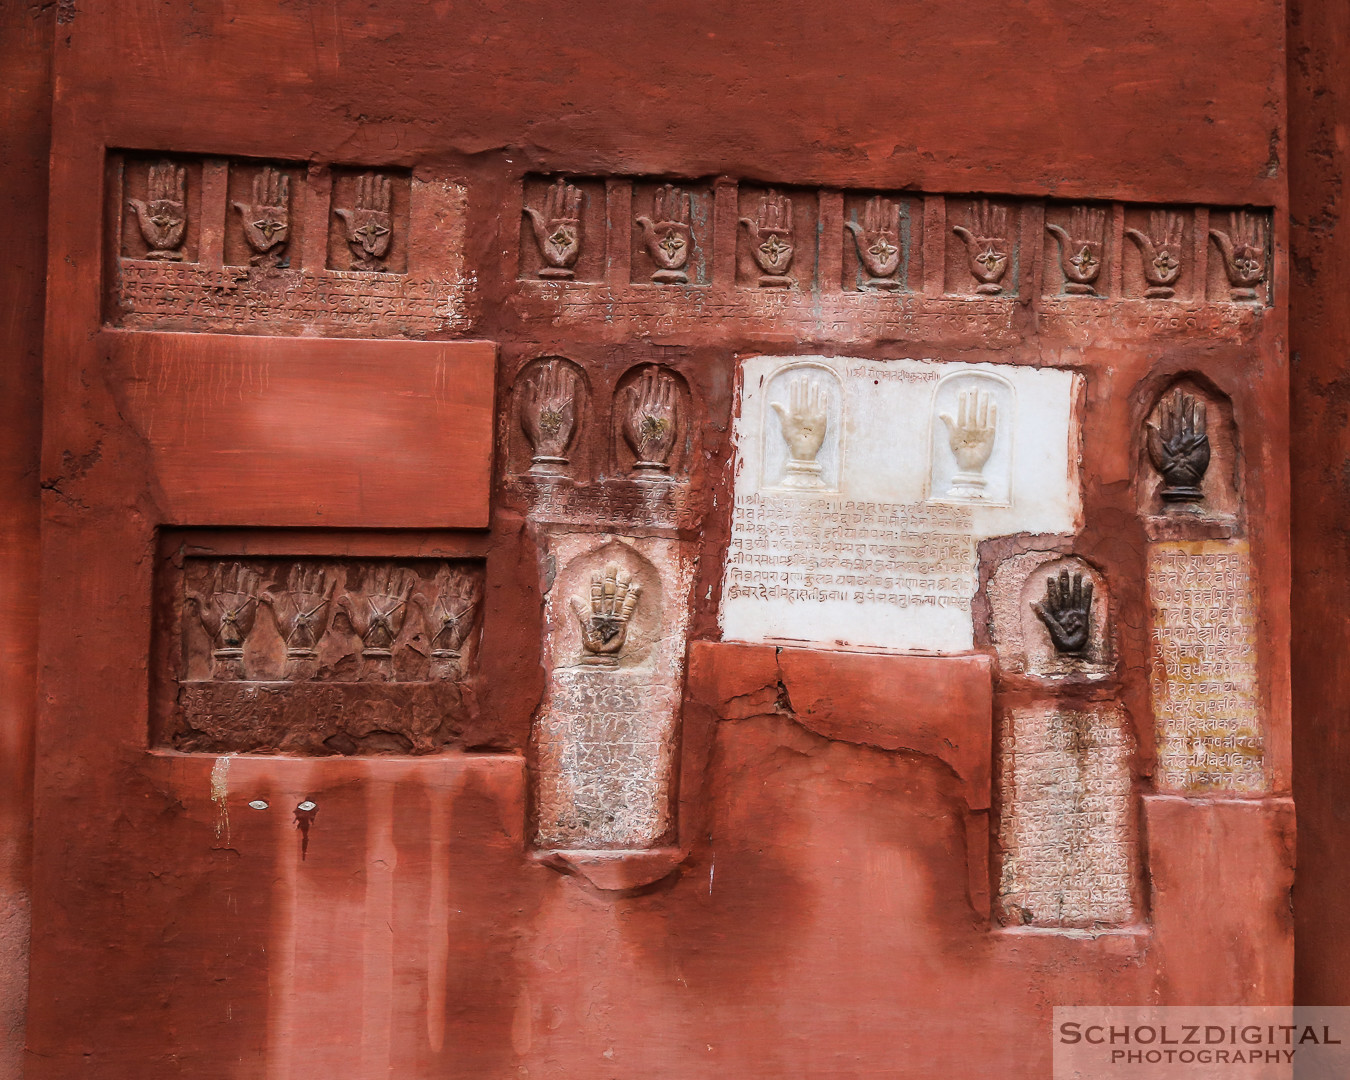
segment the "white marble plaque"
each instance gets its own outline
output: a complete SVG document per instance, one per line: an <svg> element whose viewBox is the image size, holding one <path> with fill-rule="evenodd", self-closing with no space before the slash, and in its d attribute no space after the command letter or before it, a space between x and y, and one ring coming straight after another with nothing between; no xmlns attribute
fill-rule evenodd
<svg viewBox="0 0 1350 1080"><path fill-rule="evenodd" d="M1017 533L1074 533L1079 527L1078 436L1073 413L1080 378L1070 371L1017 366L904 360L761 356L742 361L731 537L726 561L720 617L725 639L932 652L961 652L973 647L971 603L977 584L977 545L981 539Z"/></svg>

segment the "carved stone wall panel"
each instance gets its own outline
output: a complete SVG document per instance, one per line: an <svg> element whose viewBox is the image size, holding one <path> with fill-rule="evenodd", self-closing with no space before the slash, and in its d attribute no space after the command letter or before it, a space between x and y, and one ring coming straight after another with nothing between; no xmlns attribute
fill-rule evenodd
<svg viewBox="0 0 1350 1080"><path fill-rule="evenodd" d="M845 292L921 292L923 285L924 199L911 194L848 192L844 194L844 248L842 285Z"/></svg>
<svg viewBox="0 0 1350 1080"><path fill-rule="evenodd" d="M297 266L304 250L306 216L296 211L295 200L301 196L308 168L302 164L243 160L228 163L227 197L223 243L223 263L231 267L261 266L267 268L289 269L294 261Z"/></svg>
<svg viewBox="0 0 1350 1080"><path fill-rule="evenodd" d="M1114 661L1111 620L1111 599L1103 575L1083 559L1053 551L1027 551L1002 561L994 572L987 587L991 618L991 635L1002 671L1057 679L1079 677L1100 680L1112 673Z"/></svg>
<svg viewBox="0 0 1350 1080"><path fill-rule="evenodd" d="M738 190L738 225L736 251L736 284L742 288L770 290L797 289L810 291L816 282L818 205L817 193L808 189L741 186Z"/></svg>
<svg viewBox="0 0 1350 1080"><path fill-rule="evenodd" d="M508 470L515 475L527 474L536 477L588 477L595 461L593 395L587 373L575 362L561 356L543 356L530 361L521 368L514 381L511 426L507 434Z"/></svg>
<svg viewBox="0 0 1350 1080"><path fill-rule="evenodd" d="M1041 259L1043 292L1049 296L1099 297L1119 294L1117 269L1120 257L1115 234L1116 217L1113 205L1105 203L1065 203L1051 202L1045 208L1045 244Z"/></svg>
<svg viewBox="0 0 1350 1080"><path fill-rule="evenodd" d="M632 184L632 214L630 269L632 283L638 285L706 285L711 281L714 244L714 188L705 182L638 180Z"/></svg>
<svg viewBox="0 0 1350 1080"><path fill-rule="evenodd" d="M475 684L483 592L483 564L477 560L272 558L188 558L161 583L170 670L159 673L152 741L178 751L221 753L280 752L308 754L393 752L428 753L454 746L459 732L476 714Z"/></svg>
<svg viewBox="0 0 1350 1080"><path fill-rule="evenodd" d="M1270 270L1273 237L1269 216L1265 211L1248 208L1210 210L1208 217L1208 232L1211 242L1206 279L1207 296L1210 300L1265 305L1270 303Z"/></svg>
<svg viewBox="0 0 1350 1080"><path fill-rule="evenodd" d="M944 293L951 295L991 297L1000 295L1017 296L1021 265L1020 237L1022 205L1005 200L982 198L964 200L949 197L946 201L947 230Z"/></svg>
<svg viewBox="0 0 1350 1080"><path fill-rule="evenodd" d="M643 849L657 846L672 836L674 767L684 676L684 659L693 554L688 544L664 539L556 533L550 537L548 559L558 569L546 596L544 652L547 685L534 730L536 845L553 849Z"/></svg>
<svg viewBox="0 0 1350 1080"><path fill-rule="evenodd" d="M1160 791L1193 792L1261 792L1268 788L1264 765L1265 743L1258 690L1257 623L1250 550L1246 540L1198 540L1149 543L1148 554L1148 589L1152 612L1152 662L1150 682L1156 729L1156 785Z"/></svg>
<svg viewBox="0 0 1350 1080"><path fill-rule="evenodd" d="M1080 521L1075 402L1078 377L1067 371L912 360L874 361L832 357L753 357L742 362L731 531L724 571L720 616L724 636L731 640L793 642L946 652L967 650L973 642L971 603L976 587L976 547L980 539L1021 532L1074 533Z"/></svg>
<svg viewBox="0 0 1350 1080"><path fill-rule="evenodd" d="M629 370L620 378L615 391L611 413L611 457L615 474L656 482L687 476L694 443L691 395L686 380L677 372L658 364L642 364Z"/></svg>
<svg viewBox="0 0 1350 1080"><path fill-rule="evenodd" d="M1242 525L1241 451L1231 401L1207 379L1197 375L1185 375L1168 383L1154 402L1144 422L1136 493L1140 512L1152 537L1187 536L1199 529L1217 527L1230 533Z"/></svg>
<svg viewBox="0 0 1350 1080"><path fill-rule="evenodd" d="M553 176L531 176L524 181L522 217L519 245L520 257L519 277L524 281L567 282L600 282L605 278L607 243L605 181L592 178Z"/></svg>
<svg viewBox="0 0 1350 1080"><path fill-rule="evenodd" d="M411 237L410 222L411 177L405 169L333 169L331 211L328 223L327 265L330 270L398 274L407 273Z"/></svg>
<svg viewBox="0 0 1350 1080"><path fill-rule="evenodd" d="M127 154L116 186L111 193L115 201L109 220L118 223L115 245L121 258L154 262L197 263L200 257L203 222L202 164L200 160L180 156Z"/></svg>
<svg viewBox="0 0 1350 1080"><path fill-rule="evenodd" d="M1010 710L1004 718L1000 744L1000 864L997 913L1005 925L1068 928L1088 928L1126 925L1134 920L1133 886L1136 842L1129 761L1133 750L1126 714L1118 707L1073 707L1046 704Z"/></svg>

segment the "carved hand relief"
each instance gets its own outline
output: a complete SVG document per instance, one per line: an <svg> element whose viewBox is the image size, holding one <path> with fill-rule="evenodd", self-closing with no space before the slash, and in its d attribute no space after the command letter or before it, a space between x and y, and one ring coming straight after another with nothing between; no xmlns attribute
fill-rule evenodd
<svg viewBox="0 0 1350 1080"><path fill-rule="evenodd" d="M1268 235L1266 217L1260 214L1238 211L1228 215L1229 226L1227 232L1211 227L1210 234L1218 246L1223 258L1223 268L1231 288L1231 299L1240 301L1258 299L1257 286L1264 280L1266 272Z"/></svg>
<svg viewBox="0 0 1350 1080"><path fill-rule="evenodd" d="M899 207L893 202L880 196L874 196L865 203L862 223L846 220L845 227L851 234L860 260L870 276L866 284L874 289L891 290L899 288L900 284L896 277L902 254L900 230L901 222Z"/></svg>
<svg viewBox="0 0 1350 1080"><path fill-rule="evenodd" d="M659 284L686 284L690 278L685 270L692 250L693 238L691 223L692 200L690 194L668 184L657 189L653 198L652 218L642 214L635 218L642 231L642 240L647 253L658 268L651 276L652 281Z"/></svg>
<svg viewBox="0 0 1350 1080"><path fill-rule="evenodd" d="M661 475L670 473L671 457L680 433L680 389L674 377L658 368L649 368L622 392L622 428L624 439L636 458L633 468L640 473Z"/></svg>
<svg viewBox="0 0 1350 1080"><path fill-rule="evenodd" d="M1083 655L1089 647L1092 625L1093 583L1090 578L1085 582L1083 573L1072 574L1065 568L1057 578L1047 578L1045 598L1032 604L1034 612L1046 628L1055 651L1062 656L1074 657Z"/></svg>
<svg viewBox="0 0 1350 1080"><path fill-rule="evenodd" d="M271 167L266 167L252 179L252 199L247 203L236 201L232 204L240 217L246 241L253 253L250 257L250 264L276 268L281 262L289 239L290 225L290 177Z"/></svg>
<svg viewBox="0 0 1350 1080"><path fill-rule="evenodd" d="M183 258L182 248L187 222L186 188L187 182L187 170L171 161L165 160L149 166L146 199L129 199L128 204L135 213L141 233L149 250L144 257L151 260L179 261Z"/></svg>
<svg viewBox="0 0 1350 1080"><path fill-rule="evenodd" d="M1148 423L1146 443L1150 460L1162 479L1161 498L1167 503L1197 503L1204 499L1202 482L1210 463L1211 453L1207 431L1206 404L1178 389L1163 401L1158 423Z"/></svg>
<svg viewBox="0 0 1350 1080"><path fill-rule="evenodd" d="M791 286L795 281L789 274L795 251L793 211L792 200L776 191L771 190L760 196L755 217L742 216L739 223L746 229L751 241L751 256L761 272L757 282L760 287L772 288Z"/></svg>
<svg viewBox="0 0 1350 1080"><path fill-rule="evenodd" d="M473 716L473 704L458 687L473 669L483 573L482 563L434 559L388 560L269 559L187 559L169 600L175 632L174 671L163 675L158 739L180 750L215 752L290 750L306 753L429 752L450 744Z"/></svg>
<svg viewBox="0 0 1350 1080"><path fill-rule="evenodd" d="M564 360L548 360L526 376L522 384L520 412L522 427L532 449L531 473L551 473L560 471L569 464L568 451L576 431L579 376L574 366Z"/></svg>
<svg viewBox="0 0 1350 1080"><path fill-rule="evenodd" d="M1050 222L1045 227L1058 241L1060 252L1060 265L1065 278L1064 291L1071 294L1092 295L1103 265L1107 216L1105 210L1085 207L1073 207L1068 228Z"/></svg>
<svg viewBox="0 0 1350 1080"><path fill-rule="evenodd" d="M1185 225L1182 215L1167 211L1153 211L1150 215L1148 232L1130 226L1124 232L1138 248L1142 261L1142 272L1147 285L1144 296L1148 298L1172 298L1183 269Z"/></svg>
<svg viewBox="0 0 1350 1080"><path fill-rule="evenodd" d="M982 294L996 295L1002 291L1004 278L1008 269L1011 251L1008 208L984 201L970 204L966 224L953 225L953 231L966 246L970 273L978 283L975 292Z"/></svg>
<svg viewBox="0 0 1350 1080"><path fill-rule="evenodd" d="M730 640L810 642L819 647L853 646L941 652L966 650L972 646L977 544L983 538L1024 532L1073 533L1078 527L1077 433L1073 410L1078 377L1069 372L1025 367L829 357L752 357L742 361L740 410L735 422L734 499L720 614L724 637ZM952 497L958 474L971 494Z"/></svg>
<svg viewBox="0 0 1350 1080"><path fill-rule="evenodd" d="M589 604L579 597L573 597L571 605L580 627L583 650L582 663L615 667L626 640L628 626L640 600L641 586L634 583L631 574L612 564L593 573L589 593Z"/></svg>
<svg viewBox="0 0 1350 1080"><path fill-rule="evenodd" d="M1109 596L1100 573L1080 558L1047 551L1027 551L1000 562L987 586L992 641L998 653L1000 667L1007 673L1057 678L1078 676L1098 680L1112 672L1113 657L1109 623Z"/></svg>
<svg viewBox="0 0 1350 1080"><path fill-rule="evenodd" d="M392 185L389 177L369 172L357 177L353 206L335 206L334 213L343 223L347 243L351 250L351 270L384 272L387 268L386 259L393 239L392 202Z"/></svg>
<svg viewBox="0 0 1350 1080"><path fill-rule="evenodd" d="M546 192L543 210L526 205L522 210L530 222L539 253L545 264L538 272L538 276L547 279L569 279L574 277L574 267L581 252L582 238L582 190L560 177Z"/></svg>

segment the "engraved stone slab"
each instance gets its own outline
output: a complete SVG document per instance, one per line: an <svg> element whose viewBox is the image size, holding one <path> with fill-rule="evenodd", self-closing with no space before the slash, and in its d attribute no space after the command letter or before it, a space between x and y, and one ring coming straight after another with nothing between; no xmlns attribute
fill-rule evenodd
<svg viewBox="0 0 1350 1080"><path fill-rule="evenodd" d="M1134 912L1131 893L1133 836L1129 763L1131 744L1123 711L1118 706L1079 711L1045 706L1010 711L1001 736L1000 802L1000 838L1003 851L999 887L999 918L1011 925L1085 927L1128 924Z"/></svg>
<svg viewBox="0 0 1350 1080"><path fill-rule="evenodd" d="M1072 533L1079 525L1078 436L1074 411L1079 376L1067 371L1003 365L901 360L763 356L742 363L731 537L725 565L721 612L723 635L728 640L793 642L931 652L960 652L973 647L971 601L976 588L976 550L980 539L1015 533Z"/></svg>
<svg viewBox="0 0 1350 1080"><path fill-rule="evenodd" d="M1264 744L1258 705L1256 614L1252 590L1249 544L1245 541L1201 540L1149 544L1148 583L1152 612L1152 652L1151 687L1157 742L1157 787L1163 791L1265 791Z"/></svg>

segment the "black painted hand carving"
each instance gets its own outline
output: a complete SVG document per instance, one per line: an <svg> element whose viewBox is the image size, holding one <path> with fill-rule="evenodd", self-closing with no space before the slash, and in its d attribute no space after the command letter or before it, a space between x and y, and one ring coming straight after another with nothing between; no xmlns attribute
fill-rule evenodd
<svg viewBox="0 0 1350 1080"><path fill-rule="evenodd" d="M1093 286L1101 271L1106 219L1105 210L1076 206L1070 214L1070 226L1068 230L1056 224L1047 224L1045 229L1057 238L1060 250L1060 263L1066 278L1065 292L1083 294L1094 294Z"/></svg>
<svg viewBox="0 0 1350 1080"><path fill-rule="evenodd" d="M278 630L285 643L287 659L314 659L317 655L317 645L327 628L330 605L336 586L336 579L326 581L324 570L320 568L307 569L299 563L291 569L284 589L268 589L260 599L270 606L276 620Z"/></svg>
<svg viewBox="0 0 1350 1080"><path fill-rule="evenodd" d="M145 258L156 260L182 260L181 249L187 220L186 207L186 169L175 165L168 160L149 166L147 200L129 200L129 204L136 213L141 234L150 249Z"/></svg>
<svg viewBox="0 0 1350 1080"><path fill-rule="evenodd" d="M551 466L568 464L567 452L575 430L575 407L577 391L577 376L570 367L559 361L549 361L541 366L524 387L521 416L523 429L533 448L533 471L548 472Z"/></svg>
<svg viewBox="0 0 1350 1080"><path fill-rule="evenodd" d="M574 597L571 602L572 609L580 625L582 642L591 662L614 664L625 643L629 622L637 606L641 590L639 585L633 584L631 575L611 563L604 572L596 571L592 578L589 606Z"/></svg>
<svg viewBox="0 0 1350 1080"><path fill-rule="evenodd" d="M370 571L360 594L344 594L339 603L362 642L362 655L371 658L385 658L391 656L393 645L405 621L408 603L416 583L416 577L411 572L391 566Z"/></svg>
<svg viewBox="0 0 1350 1080"><path fill-rule="evenodd" d="M986 200L971 205L969 211L969 226L955 225L952 230L966 245L971 273L979 283L975 291L984 294L998 294L1001 290L1001 283L1009 264L1008 212L1006 207L993 205Z"/></svg>
<svg viewBox="0 0 1350 1080"><path fill-rule="evenodd" d="M1181 273L1183 262L1184 220L1180 214L1154 210L1150 215L1150 228L1147 234L1132 228L1126 230L1126 234L1140 249L1145 280L1149 284L1144 296L1150 298L1168 298L1174 295L1174 286Z"/></svg>
<svg viewBox="0 0 1350 1080"><path fill-rule="evenodd" d="M1263 216L1242 211L1230 214L1230 230L1226 232L1211 228L1210 233L1223 253L1225 271L1230 283L1232 299L1255 299L1257 295L1255 287L1265 276L1266 260L1266 224Z"/></svg>
<svg viewBox="0 0 1350 1080"><path fill-rule="evenodd" d="M1063 655L1080 655L1087 649L1091 630L1091 609L1093 593L1093 584L1090 578L1085 581L1082 572L1071 575L1066 568L1056 577L1052 574L1046 581L1046 598L1032 605L1035 612L1046 627L1057 652Z"/></svg>
<svg viewBox="0 0 1350 1080"><path fill-rule="evenodd" d="M241 217L245 238L254 254L249 261L256 265L277 266L289 238L289 211L290 205L289 176L268 166L253 178L252 185L252 197L249 203L234 202L234 207Z"/></svg>
<svg viewBox="0 0 1350 1080"><path fill-rule="evenodd" d="M773 190L761 196L756 218L741 217L739 222L747 229L753 244L751 254L762 273L758 285L766 287L789 285L792 279L786 276L794 254L792 201Z"/></svg>
<svg viewBox="0 0 1350 1080"><path fill-rule="evenodd" d="M656 189L653 200L653 219L643 215L635 218L642 231L644 247L659 269L651 275L654 282L666 284L682 284L687 282L688 276L684 270L692 248L691 207L691 196L678 188L668 184Z"/></svg>
<svg viewBox="0 0 1350 1080"><path fill-rule="evenodd" d="M646 372L627 389L622 425L624 437L637 459L634 467L639 470L668 471L670 457L678 431L678 392L674 377L654 369Z"/></svg>
<svg viewBox="0 0 1350 1080"><path fill-rule="evenodd" d="M208 593L190 592L188 598L213 643L212 660L226 666L218 670L213 663L213 674L243 675L237 664L242 660L245 641L252 629L256 617L260 579L258 573L237 563L225 564L217 563Z"/></svg>
<svg viewBox="0 0 1350 1080"><path fill-rule="evenodd" d="M871 276L869 284L877 288L892 289L899 285L894 276L899 266L901 254L899 231L899 212L895 203L875 195L864 205L862 225L852 221L845 222L845 226L853 236L861 262Z"/></svg>
<svg viewBox="0 0 1350 1080"><path fill-rule="evenodd" d="M373 173L367 173L358 178L354 208L335 208L334 213L343 221L348 245L352 251L351 270L383 271L385 267L384 259L388 252L392 238L392 195L390 178Z"/></svg>
<svg viewBox="0 0 1350 1080"><path fill-rule="evenodd" d="M786 407L781 402L769 402L778 417L783 438L790 452L783 487L817 488L824 486L821 478L822 466L815 461L824 441L828 425L828 413L824 396L819 383L802 374L789 380L789 401Z"/></svg>
<svg viewBox="0 0 1350 1080"><path fill-rule="evenodd" d="M444 564L436 573L434 597L420 592L414 598L422 614L433 659L459 659L474 622L481 595L478 577L464 570Z"/></svg>
<svg viewBox="0 0 1350 1080"><path fill-rule="evenodd" d="M1204 498L1201 484L1210 462L1211 450L1206 428L1207 421L1205 403L1178 390L1162 405L1159 425L1147 424L1147 446L1150 460L1164 480L1159 495L1168 502L1197 502Z"/></svg>
<svg viewBox="0 0 1350 1080"><path fill-rule="evenodd" d="M539 277L565 279L574 277L573 268L580 254L582 239L581 216L583 192L560 177L546 192L544 212L527 206L522 209L530 220L540 254L546 264L539 272Z"/></svg>

